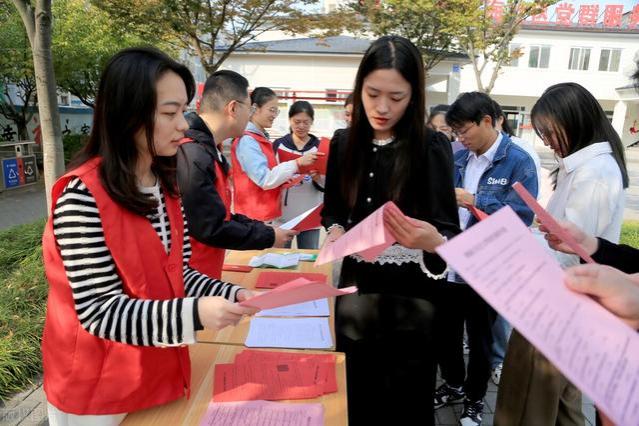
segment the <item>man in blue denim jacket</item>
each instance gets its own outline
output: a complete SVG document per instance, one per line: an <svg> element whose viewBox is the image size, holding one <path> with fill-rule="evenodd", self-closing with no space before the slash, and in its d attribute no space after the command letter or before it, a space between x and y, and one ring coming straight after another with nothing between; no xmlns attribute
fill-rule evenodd
<svg viewBox="0 0 639 426"><path fill-rule="evenodd" d="M520 181L535 198L539 189L535 163L527 152L513 143L508 135L496 130L497 113L492 100L488 95L478 92L461 94L446 114L446 120L465 149L455 152L455 185L461 228L465 229L475 224L478 220L468 209L472 206L490 215L508 204L529 227L535 215L519 197L513 189L511 184ZM492 337L491 329L496 316L495 311L455 273L450 272L447 283L440 284L438 294L437 334L439 351L439 362L444 383L435 392L435 408L463 401L465 407L459 422L464 426L477 426L481 424L484 398L491 371L490 360ZM465 322L470 350L468 372L465 367L462 347Z"/></svg>

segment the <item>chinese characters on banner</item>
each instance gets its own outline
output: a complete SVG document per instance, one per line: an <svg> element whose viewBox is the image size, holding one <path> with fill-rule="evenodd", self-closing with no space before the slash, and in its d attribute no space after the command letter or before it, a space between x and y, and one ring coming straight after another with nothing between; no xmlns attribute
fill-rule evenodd
<svg viewBox="0 0 639 426"><path fill-rule="evenodd" d="M636 4L630 12L626 23L624 22L623 15L624 6L621 4L607 4L603 5L598 3L579 5L577 10L574 4L563 2L555 6L554 12L551 17L547 8L540 13L529 18L526 22L530 24L538 25L553 24L557 26L593 27L600 25L606 28L616 28L635 29L639 28L639 4ZM487 5L488 13L494 21L501 22L505 14L505 10L506 4L504 0L488 0Z"/></svg>

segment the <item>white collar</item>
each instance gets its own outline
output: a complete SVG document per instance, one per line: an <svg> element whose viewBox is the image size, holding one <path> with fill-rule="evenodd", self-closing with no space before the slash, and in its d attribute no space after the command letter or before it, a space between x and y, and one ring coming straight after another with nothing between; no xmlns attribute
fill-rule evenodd
<svg viewBox="0 0 639 426"><path fill-rule="evenodd" d="M565 169L567 173L570 173L578 168L590 160L600 155L613 153L609 142L600 142L598 143L594 143L571 154L564 158L559 160Z"/></svg>
<svg viewBox="0 0 639 426"><path fill-rule="evenodd" d="M500 144L503 140L503 136L501 132L498 132L498 135L495 141L489 149L481 155L477 156L474 152L469 150L468 159L473 157L477 160L482 157L483 157L492 163Z"/></svg>

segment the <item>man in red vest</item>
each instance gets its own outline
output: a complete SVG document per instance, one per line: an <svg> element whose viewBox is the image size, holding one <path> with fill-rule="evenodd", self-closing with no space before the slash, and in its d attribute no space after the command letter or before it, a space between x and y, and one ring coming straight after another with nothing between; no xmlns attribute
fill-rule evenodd
<svg viewBox="0 0 639 426"><path fill-rule="evenodd" d="M187 116L190 127L185 133L187 137L177 153L177 179L192 239L193 252L191 262L192 266L213 278L220 278L225 249L244 250L262 249L274 246L281 247L294 236L296 232L273 227L239 214L231 214L231 201L229 181L229 163L222 153L222 141L242 136L250 115L250 100L248 94L248 81L241 75L232 71L222 70L211 75L205 83L200 104L200 113Z"/></svg>

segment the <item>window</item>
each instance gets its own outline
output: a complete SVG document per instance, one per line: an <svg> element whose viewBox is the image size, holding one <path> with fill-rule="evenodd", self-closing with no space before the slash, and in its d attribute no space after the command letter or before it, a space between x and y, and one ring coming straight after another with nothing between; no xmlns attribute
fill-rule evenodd
<svg viewBox="0 0 639 426"><path fill-rule="evenodd" d="M509 62L505 65L513 67L518 67L519 63L519 59L522 53L520 44L510 44L509 47L509 54L511 58Z"/></svg>
<svg viewBox="0 0 639 426"><path fill-rule="evenodd" d="M549 64L550 46L530 46L529 59L528 67L535 68L548 68Z"/></svg>
<svg viewBox="0 0 639 426"><path fill-rule="evenodd" d="M591 49L590 48L576 47L571 48L568 68L572 70L588 70L589 66L589 62Z"/></svg>
<svg viewBox="0 0 639 426"><path fill-rule="evenodd" d="M600 55L599 67L599 71L606 71L615 72L619 71L620 58L621 54L621 49L602 49Z"/></svg>

